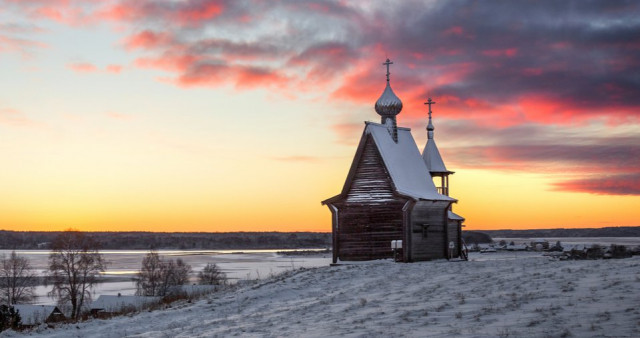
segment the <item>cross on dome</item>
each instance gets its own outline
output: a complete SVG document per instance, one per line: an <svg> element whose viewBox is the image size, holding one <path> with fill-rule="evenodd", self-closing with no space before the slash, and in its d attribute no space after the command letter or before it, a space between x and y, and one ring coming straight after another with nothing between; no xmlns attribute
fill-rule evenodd
<svg viewBox="0 0 640 338"><path fill-rule="evenodd" d="M429 106L429 110L428 115L429 113L429 118L431 118L432 111L431 110L431 106L432 104L436 104L437 103L430 98L428 98L427 102L424 103L424 104Z"/></svg>
<svg viewBox="0 0 640 338"><path fill-rule="evenodd" d="M386 79L388 83L390 80L390 65L394 63L393 62L392 63L388 57L386 60L382 65L386 65L387 70L386 75Z"/></svg>
<svg viewBox="0 0 640 338"><path fill-rule="evenodd" d="M431 107L434 103L435 105L437 103L430 98L428 98L427 102L424 103L424 104L429 106L429 110L428 112L429 118L428 127L427 125L428 135L428 139L433 139L433 132L435 128L434 127L432 121L432 112Z"/></svg>

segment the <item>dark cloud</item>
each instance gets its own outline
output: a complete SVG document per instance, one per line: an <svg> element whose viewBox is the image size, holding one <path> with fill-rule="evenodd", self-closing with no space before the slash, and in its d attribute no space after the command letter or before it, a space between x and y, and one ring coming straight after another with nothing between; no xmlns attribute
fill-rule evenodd
<svg viewBox="0 0 640 338"><path fill-rule="evenodd" d="M571 180L558 179L552 186L557 190L603 194L640 195L638 180L640 176L640 134L633 130L615 136L599 133L603 126L587 126L571 128L562 128L537 124L529 124L503 128L486 126L479 128L468 122L440 120L436 124L436 138L449 168L476 168L536 172L543 172L557 178L559 173L578 177Z"/></svg>
<svg viewBox="0 0 640 338"><path fill-rule="evenodd" d="M554 184L555 188L560 191L566 191L581 192L605 195L640 195L640 173L633 173L635 174L619 175L595 176L577 180L571 180L558 182Z"/></svg>
<svg viewBox="0 0 640 338"><path fill-rule="evenodd" d="M640 97L635 94L640 88L640 5L632 2L525 2L521 1L484 3L456 1L452 2L439 2L430 7L418 2L405 2L383 17L387 24L368 34L365 40L368 44L382 43L386 51L400 61L414 67L398 67L399 88L406 90L421 82L423 89L417 96L423 98L429 95L454 98L460 109L468 109L471 115L484 112L468 102L485 102L487 110L497 110L500 105L510 105L529 120L544 121L558 117L556 123L585 118L596 114L631 115L637 120ZM537 113L535 105L519 106L520 100L534 97L554 102L558 109ZM408 80L410 85L405 86L403 82Z"/></svg>

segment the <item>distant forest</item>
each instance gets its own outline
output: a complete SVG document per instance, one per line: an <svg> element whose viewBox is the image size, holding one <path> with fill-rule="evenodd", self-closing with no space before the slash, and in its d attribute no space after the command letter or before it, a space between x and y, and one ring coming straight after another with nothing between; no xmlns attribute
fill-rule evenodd
<svg viewBox="0 0 640 338"><path fill-rule="evenodd" d="M86 234L94 239L99 243L100 249L136 249L143 250L152 249L209 250L262 249L289 249L312 248L331 248L331 233L291 232L244 232L222 233L171 233L149 232L87 232ZM49 245L60 232L29 232L7 231L0 230L0 249L10 250L15 249L48 249Z"/></svg>
<svg viewBox="0 0 640 338"><path fill-rule="evenodd" d="M568 229L564 228L552 229L515 230L476 230L489 235L492 237L505 238L529 238L562 237L640 237L640 226L635 227L616 227Z"/></svg>
<svg viewBox="0 0 640 338"><path fill-rule="evenodd" d="M150 232L86 232L98 242L101 249L130 249L147 250L152 248L159 249L204 250L283 249L330 248L332 244L332 233L292 232L241 232L219 233L172 233ZM606 228L572 229L505 230L492 230L462 231L466 244L491 242L492 238L513 237L543 238L548 237L640 237L640 227L610 227ZM60 232L28 232L0 230L0 249L8 250L17 249L48 249L52 240Z"/></svg>

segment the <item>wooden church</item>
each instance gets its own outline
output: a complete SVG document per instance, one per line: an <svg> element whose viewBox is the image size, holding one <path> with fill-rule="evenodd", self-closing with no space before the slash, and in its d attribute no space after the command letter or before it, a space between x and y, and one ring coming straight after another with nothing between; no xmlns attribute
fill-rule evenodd
<svg viewBox="0 0 640 338"><path fill-rule="evenodd" d="M457 201L449 196L449 175L454 173L447 170L433 138L434 129L431 117L431 106L435 103L430 99L425 103L429 105L428 141L421 155L409 128L398 127L396 117L404 106L391 88L389 67L392 63L388 58L384 64L387 68L387 78L385 90L375 104L375 110L381 117L381 123L366 122L356 153L341 193L322 202L330 209L332 216L333 250L333 262L370 260L391 258L398 254L391 249L391 241L402 241L401 260L407 262L446 258L446 259L463 257L461 231L463 219L451 211L451 204ZM434 184L434 180L439 181L439 187Z"/></svg>

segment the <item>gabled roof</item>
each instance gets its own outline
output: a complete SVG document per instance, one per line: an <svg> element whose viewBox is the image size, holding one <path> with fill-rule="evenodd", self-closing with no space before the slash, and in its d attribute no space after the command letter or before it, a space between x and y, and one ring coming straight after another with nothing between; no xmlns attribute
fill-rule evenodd
<svg viewBox="0 0 640 338"><path fill-rule="evenodd" d="M56 306L50 305L42 305L20 304L16 304L12 307L19 313L21 320L22 325L28 325L28 326L40 324L45 322L53 313L63 314Z"/></svg>
<svg viewBox="0 0 640 338"><path fill-rule="evenodd" d="M432 200L455 201L455 199L438 193L432 181L431 176L420 154L409 128L397 127L398 142L394 142L387 125L370 122L365 122L366 126L360 141L359 150L363 145L370 134L379 152L397 193L418 200ZM359 158L357 152L351 171L341 194L322 202L324 204L345 195L350 187L352 176L355 172L355 167Z"/></svg>
<svg viewBox="0 0 640 338"><path fill-rule="evenodd" d="M425 146L422 156L425 163L430 173L452 173L447 170L438 149L434 139L428 139L427 143Z"/></svg>

